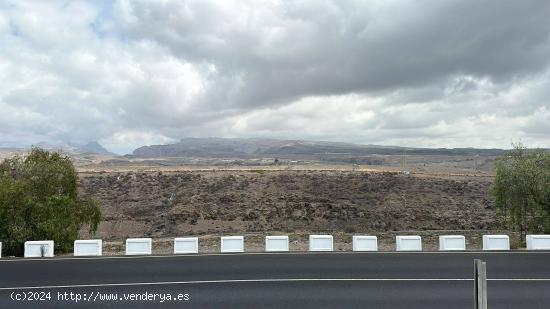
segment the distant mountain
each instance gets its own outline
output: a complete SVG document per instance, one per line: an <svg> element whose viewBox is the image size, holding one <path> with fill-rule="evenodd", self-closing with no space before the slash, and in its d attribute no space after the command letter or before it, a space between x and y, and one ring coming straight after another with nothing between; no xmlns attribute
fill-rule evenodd
<svg viewBox="0 0 550 309"><path fill-rule="evenodd" d="M83 144L69 143L69 145L73 146L80 152L85 153L89 153L105 155L114 155L102 146L96 141L92 141L94 142L89 142L85 144Z"/></svg>
<svg viewBox="0 0 550 309"><path fill-rule="evenodd" d="M61 151L66 153L77 154L85 154L87 153L92 154L109 155L113 155L96 141L90 142L83 144L70 142L68 143L61 143L57 144L45 142L40 142L34 145L35 146L43 148L48 150Z"/></svg>
<svg viewBox="0 0 550 309"><path fill-rule="evenodd" d="M147 158L172 157L253 157L267 156L284 157L317 156L336 155L357 156L378 154L385 155L396 155L404 152L408 154L427 155L501 155L505 151L500 149L485 149L463 148L448 149L442 148L437 149L425 148L413 148L371 145L364 145L348 143L316 141L286 140L251 138L184 138L179 143L163 145L142 146L133 151L133 156Z"/></svg>
<svg viewBox="0 0 550 309"><path fill-rule="evenodd" d="M287 141L268 139L248 139L226 138L185 138L176 144L160 145L144 146L134 150L133 155L141 157L160 157L203 156L229 156L261 153L270 148L275 147L281 147L287 144Z"/></svg>
<svg viewBox="0 0 550 309"><path fill-rule="evenodd" d="M75 153L77 152L77 148L69 144L63 143L38 142L40 143L33 144L32 147L37 147L48 150L53 151L59 151L69 153Z"/></svg>

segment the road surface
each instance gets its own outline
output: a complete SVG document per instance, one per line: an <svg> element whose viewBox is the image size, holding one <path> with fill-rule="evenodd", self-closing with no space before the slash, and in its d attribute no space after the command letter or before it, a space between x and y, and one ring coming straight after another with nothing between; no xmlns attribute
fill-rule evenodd
<svg viewBox="0 0 550 309"><path fill-rule="evenodd" d="M223 254L178 256L75 258L31 259L0 259L0 308L256 308L473 308L473 260L479 258L487 262L489 308L550 308L550 252L503 252L485 253L479 252L435 253L354 253L343 253Z"/></svg>

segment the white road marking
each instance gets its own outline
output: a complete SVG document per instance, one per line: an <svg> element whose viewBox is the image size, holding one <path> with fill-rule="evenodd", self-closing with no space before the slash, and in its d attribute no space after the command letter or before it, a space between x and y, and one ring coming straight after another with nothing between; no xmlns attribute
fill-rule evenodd
<svg viewBox="0 0 550 309"><path fill-rule="evenodd" d="M537 281L546 282L546 281L550 282L550 278L492 278L494 279L489 278L486 280L491 281Z"/></svg>
<svg viewBox="0 0 550 309"><path fill-rule="evenodd" d="M404 281L451 281L474 281L474 279L466 278L292 278L288 279L246 279L224 280L210 280L188 281L162 282L150 282L128 283L91 284L75 285L62 285L40 286L12 287L6 287L0 288L0 291L11 290L42 289L80 288L97 287L139 286L173 285L184 284L201 284L224 283L247 283L270 282L310 282L339 281L360 281L366 282L370 281L379 282ZM537 281L550 282L550 278L534 278L530 279L526 278L512 278L510 279L486 279L489 281Z"/></svg>
<svg viewBox="0 0 550 309"><path fill-rule="evenodd" d="M157 285L195 284L226 283L243 283L266 282L300 282L323 281L473 281L473 279L446 279L436 278L432 279L424 278L411 278L407 279L385 278L330 278L332 279L324 278L293 278L289 279L247 279L225 280L210 280L188 281L164 282L151 282L129 283L96 284L74 285L41 286L15 287L10 287L0 288L0 290L12 290L35 289L75 288L92 287L109 287L124 286Z"/></svg>
<svg viewBox="0 0 550 309"><path fill-rule="evenodd" d="M159 255L113 256L91 257L81 257L63 256L51 258L14 258L0 259L0 263L5 262L41 261L54 261L77 260L95 260L110 259L161 258L193 257L212 256L224 256L247 255L307 255L330 254L352 254L375 255L389 255L428 254L453 255L468 254L550 254L550 251L538 251L535 250L531 251L443 251L409 251L411 252L403 251L399 252L393 251L361 252L346 251L338 252L310 252L306 251L286 252L282 253L278 252L255 252L233 253L209 253L189 254Z"/></svg>

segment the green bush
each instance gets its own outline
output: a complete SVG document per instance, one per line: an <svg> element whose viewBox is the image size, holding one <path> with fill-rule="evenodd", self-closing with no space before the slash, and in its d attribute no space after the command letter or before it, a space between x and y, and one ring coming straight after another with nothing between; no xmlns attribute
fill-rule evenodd
<svg viewBox="0 0 550 309"><path fill-rule="evenodd" d="M496 167L496 176L493 188L496 206L502 215L506 225L513 230L519 231L522 243L527 232L534 233L550 233L550 153L542 150L529 150L520 145L515 146L512 151L497 160Z"/></svg>
<svg viewBox="0 0 550 309"><path fill-rule="evenodd" d="M38 148L33 148L27 156L15 156L0 163L0 241L3 245L2 250L8 255L22 255L24 242L30 240L54 240L56 251L68 252L72 249L74 240L78 239L80 230L84 226L88 226L91 233L95 233L101 218L100 208L94 199L78 197L78 175L70 159L56 152L51 152Z"/></svg>

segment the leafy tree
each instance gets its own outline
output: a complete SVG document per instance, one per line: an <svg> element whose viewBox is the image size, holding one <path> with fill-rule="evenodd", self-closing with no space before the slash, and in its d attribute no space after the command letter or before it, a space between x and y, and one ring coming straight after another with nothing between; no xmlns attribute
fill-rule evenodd
<svg viewBox="0 0 550 309"><path fill-rule="evenodd" d="M33 148L27 156L15 156L0 163L0 240L6 253L12 255L21 255L24 242L30 240L54 240L56 249L62 251L71 251L74 240L78 239L80 230L83 226L88 226L92 234L96 232L101 216L98 204L92 199L79 197L77 172L69 158L56 152L51 152L38 148Z"/></svg>
<svg viewBox="0 0 550 309"><path fill-rule="evenodd" d="M550 233L550 153L542 150L529 150L519 143L505 156L498 159L496 165L496 176L492 191L495 198L496 207L501 213L507 226L512 229L520 232L522 242L526 233Z"/></svg>

